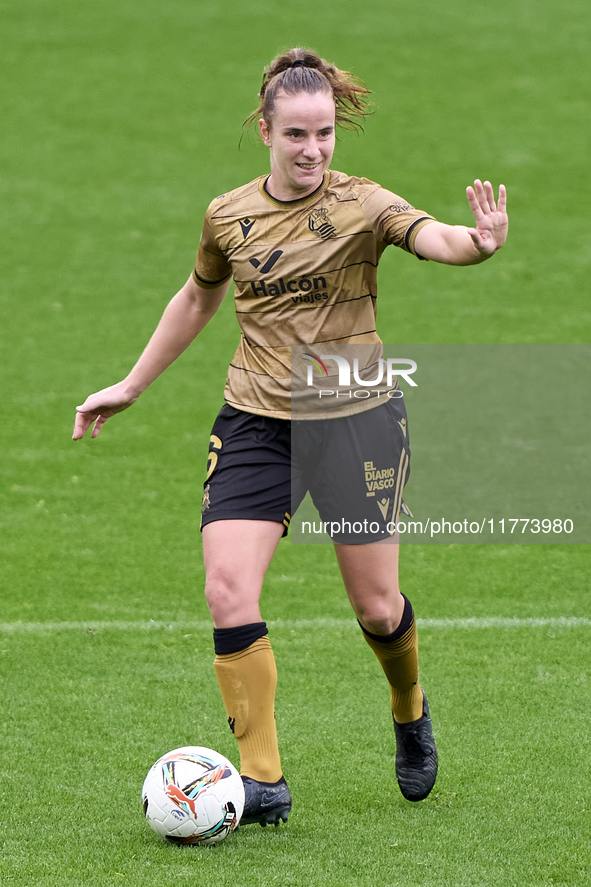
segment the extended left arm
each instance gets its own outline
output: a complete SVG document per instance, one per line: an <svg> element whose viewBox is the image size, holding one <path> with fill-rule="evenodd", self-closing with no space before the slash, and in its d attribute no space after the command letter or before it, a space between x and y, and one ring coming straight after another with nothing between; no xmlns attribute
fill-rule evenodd
<svg viewBox="0 0 591 887"><path fill-rule="evenodd" d="M457 265L468 265L477 264L489 258L502 247L506 239L508 227L508 218L506 210L506 190L504 185L499 186L498 205L495 200L491 182L476 180L473 189L470 185L466 190L469 203L476 223L475 227L456 226L435 222L425 225L417 233L414 244L415 252L424 258L443 263Z"/></svg>

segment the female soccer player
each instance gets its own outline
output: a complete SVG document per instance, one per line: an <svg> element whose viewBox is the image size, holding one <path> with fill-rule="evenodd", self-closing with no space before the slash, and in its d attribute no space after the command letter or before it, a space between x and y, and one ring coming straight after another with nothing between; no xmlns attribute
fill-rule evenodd
<svg viewBox="0 0 591 887"><path fill-rule="evenodd" d="M292 484L290 377L291 346L300 344L315 350L309 360L339 344L380 345L375 326L377 261L387 244L394 244L421 259L467 266L491 258L505 242L507 227L505 188L500 185L497 205L491 183L478 180L466 192L475 222L473 227L445 225L374 182L329 170L335 144L335 126L356 127L367 112L368 90L360 81L309 51L297 48L278 56L264 73L259 106L246 123L257 121L261 139L270 151L270 174L213 200L206 214L195 269L184 287L173 297L139 361L124 380L89 397L78 409L73 439L81 439L92 424L95 438L108 418L132 405L149 384L186 349L215 313L234 278L236 312L243 334L228 373L224 404L213 428L202 509L206 596L214 622L215 668L229 723L238 741L246 799L242 823L287 821L292 799L281 769L274 715L276 667L259 603L263 579L281 537L308 488L324 520L340 517L334 489L361 490L358 508L378 510L364 490L364 464L387 469L395 481L382 519L398 519L409 456L406 419L400 399L358 400L337 408L328 421L294 423L313 439L315 465L295 464ZM361 537L342 531L332 535L346 591L365 638L377 656L389 682L396 743L396 774L403 797L415 802L428 796L436 779L437 755L426 698L418 679L417 633L412 605L398 588L398 540L385 539L382 523L378 532ZM340 441L339 457L334 459L334 443Z"/></svg>

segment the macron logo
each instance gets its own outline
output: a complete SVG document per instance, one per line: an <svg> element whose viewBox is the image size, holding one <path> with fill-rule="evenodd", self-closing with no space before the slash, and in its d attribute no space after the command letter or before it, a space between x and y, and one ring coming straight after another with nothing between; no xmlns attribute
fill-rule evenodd
<svg viewBox="0 0 591 887"><path fill-rule="evenodd" d="M258 259L254 258L249 259L250 264L262 274L266 274L271 270L283 253L283 250L275 250L262 267L261 268L261 263Z"/></svg>
<svg viewBox="0 0 591 887"><path fill-rule="evenodd" d="M252 220L248 218L243 219L239 221L244 239L246 239L252 228L255 220Z"/></svg>

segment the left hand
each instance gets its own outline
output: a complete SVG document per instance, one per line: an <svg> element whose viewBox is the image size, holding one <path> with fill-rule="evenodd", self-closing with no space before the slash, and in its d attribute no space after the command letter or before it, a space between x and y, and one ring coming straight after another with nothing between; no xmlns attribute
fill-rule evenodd
<svg viewBox="0 0 591 887"><path fill-rule="evenodd" d="M478 178L474 183L474 187L468 186L466 190L469 203L476 222L476 228L466 228L474 245L482 258L488 258L504 245L507 236L508 226L508 218L506 210L506 190L504 185L499 186L498 205L495 201L493 187L489 181L481 182Z"/></svg>

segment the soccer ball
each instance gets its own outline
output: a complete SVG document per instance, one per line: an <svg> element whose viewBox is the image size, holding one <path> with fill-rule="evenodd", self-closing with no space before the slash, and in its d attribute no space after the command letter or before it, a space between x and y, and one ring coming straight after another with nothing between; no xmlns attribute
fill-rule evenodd
<svg viewBox="0 0 591 887"><path fill-rule="evenodd" d="M208 748L188 746L173 750L156 761L147 774L142 791L142 801L144 813L149 824L157 834L171 841L183 844L214 844L219 842L238 826L244 807L244 787L240 775L231 763L219 753Z"/></svg>

